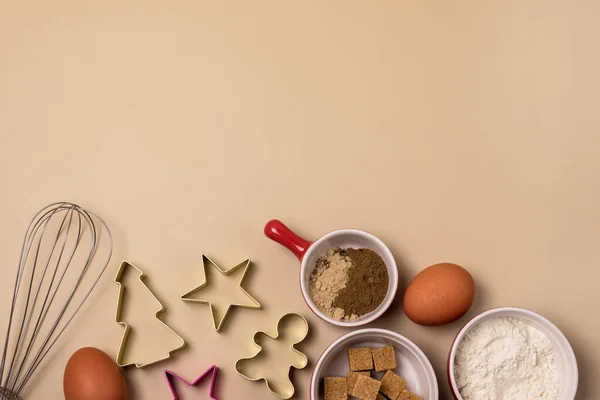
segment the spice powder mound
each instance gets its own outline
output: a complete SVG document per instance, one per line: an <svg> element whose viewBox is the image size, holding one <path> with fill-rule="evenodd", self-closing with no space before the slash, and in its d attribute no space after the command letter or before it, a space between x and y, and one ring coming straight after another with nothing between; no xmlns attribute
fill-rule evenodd
<svg viewBox="0 0 600 400"><path fill-rule="evenodd" d="M370 249L348 249L346 252L351 261L352 265L348 272L349 276L348 281L344 289L339 292L332 306L341 308L352 315L362 316L376 309L384 299L387 293L389 281L387 269L385 264L379 255Z"/></svg>
<svg viewBox="0 0 600 400"><path fill-rule="evenodd" d="M317 260L316 267L310 276L309 289L309 294L311 298L317 305L320 310L330 317L338 320L345 316L345 312L343 309L334 309L333 302L336 298L338 293L345 287L349 279L348 272L352 263L343 251L329 249L326 255Z"/></svg>
<svg viewBox="0 0 600 400"><path fill-rule="evenodd" d="M309 287L309 295L320 310L330 317L337 320L356 320L361 316L375 310L384 299L388 288L388 275L386 265L378 254L369 249L351 249L331 249L322 257L317 260L316 267L310 276Z"/></svg>

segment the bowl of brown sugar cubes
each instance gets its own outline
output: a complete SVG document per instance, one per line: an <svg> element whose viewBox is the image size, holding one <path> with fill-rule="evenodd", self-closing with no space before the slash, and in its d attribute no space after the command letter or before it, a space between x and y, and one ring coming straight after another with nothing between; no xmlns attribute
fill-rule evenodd
<svg viewBox="0 0 600 400"><path fill-rule="evenodd" d="M380 329L362 329L347 334L339 338L326 349L316 364L311 380L310 396L311 400L346 400L350 399L369 400L439 400L439 392L435 373L429 361L422 351L410 340L392 331Z"/></svg>

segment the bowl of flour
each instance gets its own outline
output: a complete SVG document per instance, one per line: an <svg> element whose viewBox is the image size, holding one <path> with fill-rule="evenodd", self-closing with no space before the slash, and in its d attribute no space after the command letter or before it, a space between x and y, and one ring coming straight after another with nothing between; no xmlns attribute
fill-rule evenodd
<svg viewBox="0 0 600 400"><path fill-rule="evenodd" d="M574 400L578 383L578 370L574 353L564 334L551 322L537 313L519 308L496 308L480 314L467 323L460 331L454 341L448 358L448 378L455 400Z"/></svg>

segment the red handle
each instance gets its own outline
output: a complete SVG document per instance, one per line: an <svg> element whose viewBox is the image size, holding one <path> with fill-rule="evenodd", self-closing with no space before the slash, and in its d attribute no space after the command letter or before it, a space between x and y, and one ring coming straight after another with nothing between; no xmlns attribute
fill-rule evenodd
<svg viewBox="0 0 600 400"><path fill-rule="evenodd" d="M273 219L266 223L264 230L265 235L272 240L288 248L301 262L308 249L312 244L312 243L298 236L279 220Z"/></svg>

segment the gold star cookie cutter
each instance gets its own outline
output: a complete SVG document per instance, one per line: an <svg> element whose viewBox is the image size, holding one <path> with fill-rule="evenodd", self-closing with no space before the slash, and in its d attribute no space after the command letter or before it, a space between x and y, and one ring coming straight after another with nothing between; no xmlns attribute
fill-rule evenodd
<svg viewBox="0 0 600 400"><path fill-rule="evenodd" d="M120 266L114 281L119 287L117 306L115 318L116 322L125 328L124 334L120 343L115 362L120 367L126 367L134 365L137 368L143 368L157 363L164 360L171 358L172 354L186 346L186 341L158 317L167 310L144 282L146 276L141 269L127 261L123 261ZM139 281L151 296L160 305L160 309L155 313L154 317L175 336L183 343L178 347L168 352L166 357L143 363L132 362L126 363L122 362L131 331L130 325L121 320L121 316L123 305L125 292L125 288L121 281L123 275L128 268L132 268L139 273Z"/></svg>
<svg viewBox="0 0 600 400"><path fill-rule="evenodd" d="M231 309L235 307L250 309L260 309L262 308L261 304L248 293L242 286L251 263L250 259L248 258L231 268L226 270L222 269L205 254L202 254L202 261L205 274L205 279L204 283L189 291L182 295L180 299L185 302L201 303L208 304L210 311L214 329L217 333L220 331ZM243 273L238 285L239 288L247 297L250 300L251 304L230 303L222 317L218 321L214 311L214 308L210 301L201 299L191 298L191 296L205 288L210 284L206 273L207 269L207 264L212 266L220 273L225 276L229 276L234 272L242 268L244 269Z"/></svg>

